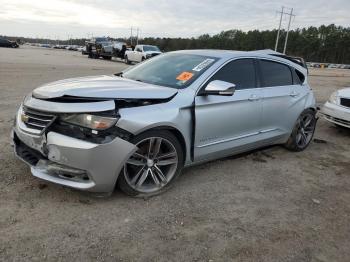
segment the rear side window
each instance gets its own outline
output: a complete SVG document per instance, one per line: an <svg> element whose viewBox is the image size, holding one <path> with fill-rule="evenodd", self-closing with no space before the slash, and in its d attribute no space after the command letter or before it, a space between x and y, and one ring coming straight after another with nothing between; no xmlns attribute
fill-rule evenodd
<svg viewBox="0 0 350 262"><path fill-rule="evenodd" d="M299 85L303 84L304 80L305 82L305 78L304 74L297 70L296 69L292 69L293 75L293 84L295 85Z"/></svg>
<svg viewBox="0 0 350 262"><path fill-rule="evenodd" d="M227 64L222 68L210 79L208 83L215 80L219 80L229 82L235 84L237 90L241 89L256 88L256 77L254 61L253 59L242 59L236 60L231 62Z"/></svg>
<svg viewBox="0 0 350 262"><path fill-rule="evenodd" d="M264 60L260 60L260 68L262 80L262 87L284 86L289 85L293 85L293 80L292 73L289 67L286 65L279 63L271 61Z"/></svg>

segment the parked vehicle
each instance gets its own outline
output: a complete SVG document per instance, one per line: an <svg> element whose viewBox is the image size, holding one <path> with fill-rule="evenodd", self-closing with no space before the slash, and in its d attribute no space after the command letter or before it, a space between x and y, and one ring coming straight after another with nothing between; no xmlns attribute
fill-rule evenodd
<svg viewBox="0 0 350 262"><path fill-rule="evenodd" d="M327 68L331 69L335 69L340 68L340 65L336 64L330 64L330 66L329 64Z"/></svg>
<svg viewBox="0 0 350 262"><path fill-rule="evenodd" d="M145 60L153 57L158 55L162 53L157 46L147 45L137 45L134 50L130 50L125 52L125 60L127 64L130 64L132 62L141 62Z"/></svg>
<svg viewBox="0 0 350 262"><path fill-rule="evenodd" d="M19 46L17 42L13 41L11 41L7 39L0 37L0 47L16 48L20 47Z"/></svg>
<svg viewBox="0 0 350 262"><path fill-rule="evenodd" d="M86 46L82 46L84 47L81 47L81 51L82 55L88 55L87 48L86 50Z"/></svg>
<svg viewBox="0 0 350 262"><path fill-rule="evenodd" d="M49 44L41 44L38 46L45 48L50 48L53 47Z"/></svg>
<svg viewBox="0 0 350 262"><path fill-rule="evenodd" d="M312 139L316 124L316 108L314 95L307 81L307 71L301 62L270 50L250 52L242 52L211 50L188 50L167 53L149 60L116 75L74 78L55 82L41 86L28 95L19 108L12 133L17 156L29 164L33 175L44 180L73 188L95 192L112 192L116 184L127 194L134 196L152 195L162 192L171 185L184 167L274 144L281 144L291 151L303 151Z"/></svg>
<svg viewBox="0 0 350 262"><path fill-rule="evenodd" d="M122 42L117 42L113 43L113 57L120 58L120 59L124 59L125 57L125 52L128 51L132 50L126 43Z"/></svg>
<svg viewBox="0 0 350 262"><path fill-rule="evenodd" d="M65 49L69 46L65 45L62 45L58 44L53 47L55 49Z"/></svg>
<svg viewBox="0 0 350 262"><path fill-rule="evenodd" d="M338 126L342 126L345 127L350 128L350 88L346 88L333 92L329 99L322 108L321 110L321 114L323 115L326 120Z"/></svg>
<svg viewBox="0 0 350 262"><path fill-rule="evenodd" d="M102 57L103 59L110 60L112 59L113 45L113 44L108 38L102 37L96 37L87 42L86 43L86 48L88 55L89 58L98 58Z"/></svg>

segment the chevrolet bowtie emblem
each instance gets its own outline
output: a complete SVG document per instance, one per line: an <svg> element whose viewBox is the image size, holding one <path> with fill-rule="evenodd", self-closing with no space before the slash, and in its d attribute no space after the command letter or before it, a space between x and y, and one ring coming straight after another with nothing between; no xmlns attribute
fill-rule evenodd
<svg viewBox="0 0 350 262"><path fill-rule="evenodd" d="M26 115L25 114L21 114L21 121L25 123L27 123L29 119L30 118Z"/></svg>

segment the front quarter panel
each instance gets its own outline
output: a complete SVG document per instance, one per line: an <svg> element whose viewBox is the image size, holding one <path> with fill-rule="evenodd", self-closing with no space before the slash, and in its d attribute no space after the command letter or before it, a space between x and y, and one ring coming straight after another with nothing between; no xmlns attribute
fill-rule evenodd
<svg viewBox="0 0 350 262"><path fill-rule="evenodd" d="M179 131L184 139L186 146L186 158L185 165L191 161L191 157L192 125L192 112L194 91L190 89L185 90L180 90L178 94L170 101L166 103L139 107L119 109L120 118L117 124L117 126L135 135L137 135L148 130L156 128L172 128Z"/></svg>

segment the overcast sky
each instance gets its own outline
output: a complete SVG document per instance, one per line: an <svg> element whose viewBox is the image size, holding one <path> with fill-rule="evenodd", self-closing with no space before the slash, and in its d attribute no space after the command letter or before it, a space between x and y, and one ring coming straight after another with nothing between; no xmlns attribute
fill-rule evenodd
<svg viewBox="0 0 350 262"><path fill-rule="evenodd" d="M53 39L65 39L71 36L75 37L100 36L122 37L130 36L130 27L140 28L140 36L180 37L197 36L205 33L214 34L223 30L234 29L240 29L245 31L255 29L273 29L278 27L279 17L276 11L281 9L281 6L294 7L296 16L292 21L292 28L314 26L333 23L348 27L350 26L350 0L264 0L170 0L78 0L0 0L0 35L39 37L49 37ZM286 17L282 23L286 27L288 22Z"/></svg>

